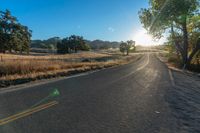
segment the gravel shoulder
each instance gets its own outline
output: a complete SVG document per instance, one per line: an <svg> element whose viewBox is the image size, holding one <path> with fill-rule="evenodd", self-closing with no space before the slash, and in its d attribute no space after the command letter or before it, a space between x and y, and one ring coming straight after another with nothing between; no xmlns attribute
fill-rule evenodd
<svg viewBox="0 0 200 133"><path fill-rule="evenodd" d="M177 118L180 130L181 131L183 131L191 133L199 133L200 131L200 85L200 78L193 76L195 75L190 75L175 71L173 71L173 75L175 82L175 86L169 91L168 92L168 100L173 111L173 115Z"/></svg>
<svg viewBox="0 0 200 133"><path fill-rule="evenodd" d="M188 71L183 71L180 69L175 68L170 66L170 64L168 64L164 58L157 57L166 64L172 73L174 84L171 89L167 90L166 98L169 103L170 107L171 107L173 116L177 119L178 128L181 133L199 133L200 131L200 82L200 78L199 78L197 73L193 73Z"/></svg>

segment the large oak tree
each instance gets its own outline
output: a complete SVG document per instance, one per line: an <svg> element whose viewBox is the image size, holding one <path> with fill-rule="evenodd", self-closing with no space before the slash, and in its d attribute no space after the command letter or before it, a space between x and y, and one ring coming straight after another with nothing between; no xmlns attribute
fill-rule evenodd
<svg viewBox="0 0 200 133"><path fill-rule="evenodd" d="M189 42L191 35L191 31L189 34L188 27L188 26L191 22L191 18L192 18L199 15L199 0L149 0L150 7L146 9L141 9L139 13L139 15L141 22L146 30L156 38L159 40L166 31L170 31L172 40L177 52L179 52L182 58L183 63L185 69L189 66L194 55L199 51L200 47L200 39L197 39L192 49L189 49L189 46L190 42ZM194 21L191 23L195 23Z"/></svg>
<svg viewBox="0 0 200 133"><path fill-rule="evenodd" d="M0 11L0 52L6 53L5 52L7 51L12 52L14 49L14 51L18 51L22 53L24 51L28 53L29 51L29 46L31 39L31 32L28 28L28 27L21 25L18 21L16 17L12 16L10 11L8 10L4 11Z"/></svg>

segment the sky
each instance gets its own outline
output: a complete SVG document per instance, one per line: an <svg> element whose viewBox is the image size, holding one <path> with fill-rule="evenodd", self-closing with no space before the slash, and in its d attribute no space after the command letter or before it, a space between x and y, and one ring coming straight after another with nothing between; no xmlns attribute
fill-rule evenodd
<svg viewBox="0 0 200 133"><path fill-rule="evenodd" d="M150 36L146 34L146 31L142 27L140 23L138 15L138 11L142 8L148 7L148 0L1 0L0 9L1 10L9 9L13 15L17 17L20 23L29 27L33 31L32 35L32 39L47 39L51 37L59 37L63 38L69 36L73 34L83 36L85 39L92 40L98 39L112 41L118 41L135 40L137 44L142 44L146 45L153 44L157 44L161 42L154 42Z"/></svg>

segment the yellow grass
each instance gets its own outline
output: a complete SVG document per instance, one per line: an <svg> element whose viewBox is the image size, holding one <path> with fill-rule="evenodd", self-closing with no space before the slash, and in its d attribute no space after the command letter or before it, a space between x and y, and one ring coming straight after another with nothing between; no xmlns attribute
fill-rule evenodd
<svg viewBox="0 0 200 133"><path fill-rule="evenodd" d="M1 75L0 80L11 80L23 78L35 78L39 76L48 75L53 75L58 73L71 71L74 70L82 71L95 69L96 68L100 68L109 67L114 65L118 65L126 62L122 61L117 61L101 62L83 63L79 62L75 63L68 63L62 62L56 61L58 62L50 61L37 61L33 62L29 61L28 61L21 63L17 62L11 63L12 62L3 63L5 64L0 63L0 70L3 75Z"/></svg>
<svg viewBox="0 0 200 133"><path fill-rule="evenodd" d="M99 54L90 52L88 53L73 54L63 55L58 55L38 56L22 56L18 55L0 54L3 58L3 61L0 61L0 80L12 80L28 78L36 78L44 76L55 75L62 73L66 73L66 74L71 71L82 71L95 70L93 69L108 67L116 65L123 64L127 63L127 60L115 60L104 62L80 62L82 61L76 62L67 62L63 59L89 58L108 57L108 55L106 54Z"/></svg>
<svg viewBox="0 0 200 133"><path fill-rule="evenodd" d="M104 57L108 57L111 55L98 53L92 52L83 52L81 53L76 53L61 55L45 55L39 56L31 55L33 56L29 55L22 55L6 54L0 54L0 58L2 58L4 60L18 60L22 59L27 60L33 59L42 60L47 60L52 59L54 60L69 59L90 58L97 58Z"/></svg>

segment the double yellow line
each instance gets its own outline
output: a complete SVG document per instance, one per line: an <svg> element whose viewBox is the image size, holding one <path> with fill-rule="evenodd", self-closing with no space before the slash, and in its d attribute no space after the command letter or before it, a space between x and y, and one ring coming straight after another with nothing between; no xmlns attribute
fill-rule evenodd
<svg viewBox="0 0 200 133"><path fill-rule="evenodd" d="M49 103L38 106L24 111L8 117L0 120L0 126L1 126L16 120L20 118L22 118L32 114L40 111L51 107L58 104L58 102L56 101L51 101L53 102L49 102Z"/></svg>

